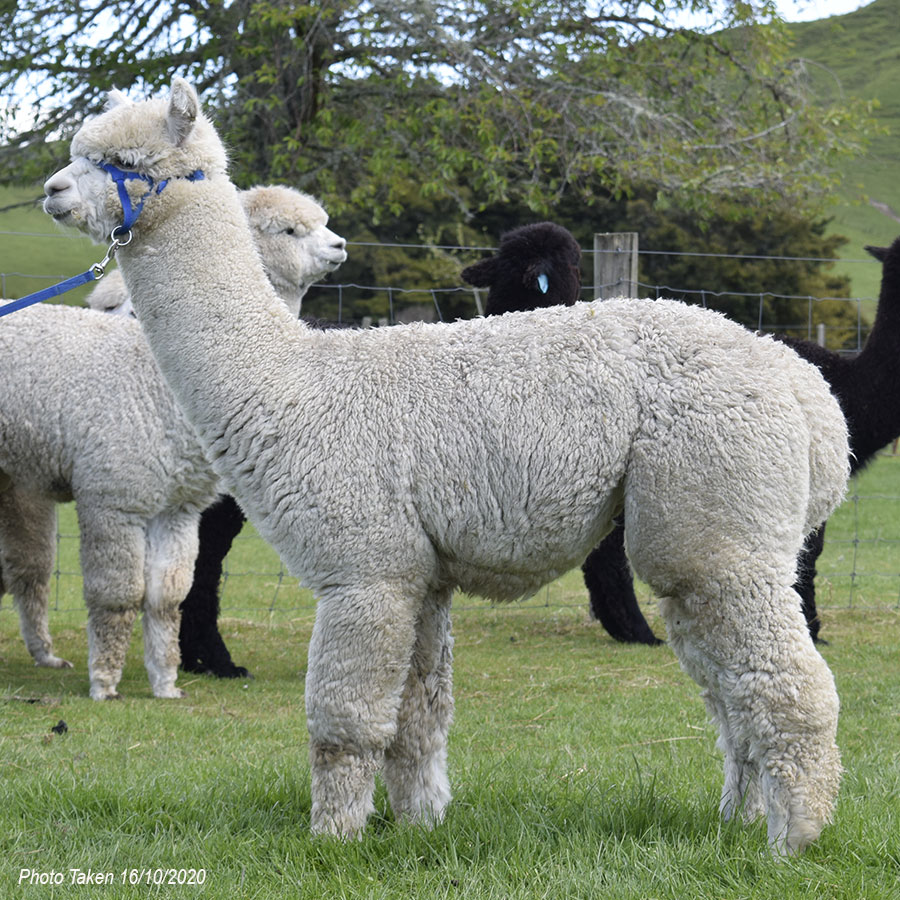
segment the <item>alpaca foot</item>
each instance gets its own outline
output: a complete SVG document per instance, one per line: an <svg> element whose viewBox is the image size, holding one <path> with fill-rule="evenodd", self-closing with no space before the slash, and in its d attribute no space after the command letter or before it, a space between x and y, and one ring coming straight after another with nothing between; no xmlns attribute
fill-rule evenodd
<svg viewBox="0 0 900 900"><path fill-rule="evenodd" d="M90 691L91 699L99 701L112 700L119 700L123 697L114 689L104 689L92 687Z"/></svg>
<svg viewBox="0 0 900 900"><path fill-rule="evenodd" d="M345 839L359 839L369 816L374 812L373 798L375 773L378 766L373 755L363 756L335 749L311 745L310 750L312 778L311 832L316 835L330 835Z"/></svg>
<svg viewBox="0 0 900 900"><path fill-rule="evenodd" d="M187 696L186 692L180 688L173 686L165 688L155 689L153 692L155 697L163 699L181 699Z"/></svg>
<svg viewBox="0 0 900 900"><path fill-rule="evenodd" d="M195 674L199 674L210 675L219 678L231 678L235 679L244 678L253 678L252 674L244 667L235 665L231 663L224 665L206 665L197 660L186 662L183 659L180 667L183 671Z"/></svg>
<svg viewBox="0 0 900 900"><path fill-rule="evenodd" d="M768 831L768 844L773 855L777 857L792 857L800 855L808 845L817 839L825 823L808 817L798 817L794 816L786 823L780 823L777 817L770 817Z"/></svg>
<svg viewBox="0 0 900 900"><path fill-rule="evenodd" d="M36 666L60 669L69 668L74 668L73 663L51 654L38 659L35 659L35 664Z"/></svg>
<svg viewBox="0 0 900 900"><path fill-rule="evenodd" d="M446 768L446 753L434 753L431 758L417 761L399 760L386 755L383 771L383 775L388 791L391 807L398 821L430 828L441 823L451 798L451 793Z"/></svg>
<svg viewBox="0 0 900 900"><path fill-rule="evenodd" d="M245 667L239 666L230 663L226 666L210 666L204 669L205 672L219 678L251 678L253 677Z"/></svg>

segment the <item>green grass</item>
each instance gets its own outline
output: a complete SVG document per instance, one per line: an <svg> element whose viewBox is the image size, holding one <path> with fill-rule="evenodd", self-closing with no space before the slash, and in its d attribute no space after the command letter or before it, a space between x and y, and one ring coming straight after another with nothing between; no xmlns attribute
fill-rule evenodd
<svg viewBox="0 0 900 900"><path fill-rule="evenodd" d="M445 823L430 833L396 825L380 787L374 817L361 841L347 844L309 836L310 787L302 699L310 619L232 618L223 621L230 645L257 676L253 680L221 682L203 676L182 679L190 695L183 701L155 701L149 694L136 638L128 658L121 702L98 704L85 698L83 623L57 631L61 651L79 662L76 671L37 670L28 661L11 616L0 619L0 897L146 897L148 887L18 887L20 869L112 871L203 867L207 882L201 887L153 890L152 896L347 898L716 898L890 898L900 896L900 612L843 610L832 614L827 655L844 703L839 738L847 770L835 823L799 861L777 862L768 857L763 828L721 824L716 811L721 764L698 692L666 648L618 646L580 611L481 609L456 612L456 714L449 761L455 796ZM69 728L61 737L49 731L62 718Z"/></svg>
<svg viewBox="0 0 900 900"><path fill-rule="evenodd" d="M34 668L18 634L16 616L7 606L0 620L0 896L105 898L158 896L352 898L711 898L900 898L900 615L897 577L856 576L852 595L847 571L854 549L861 572L896 569L896 546L883 539L900 534L900 458L884 455L861 476L845 506L831 519L818 587L829 645L822 649L835 674L843 704L839 738L847 771L836 821L801 860L777 863L768 857L763 828L721 824L716 812L722 764L698 692L667 648L621 646L588 619L581 573L571 572L525 604L497 607L463 595L455 603L457 713L450 744L454 799L446 822L432 833L397 826L380 787L376 814L362 841L348 845L309 837L310 790L303 711L303 680L314 606L309 593L279 578L277 556L247 529L230 559L221 631L236 660L257 677L226 683L183 673L184 701L152 699L143 666L139 628L135 632L121 687L124 701L98 705L87 698L85 621L77 575L60 578L60 608L50 615L57 652L77 666L63 672ZM205 868L208 880L202 887L19 887L17 880L22 867L48 871ZM61 568L78 569L73 510L62 509ZM665 633L644 587L642 605L657 634ZM70 730L60 737L49 730L62 718Z"/></svg>

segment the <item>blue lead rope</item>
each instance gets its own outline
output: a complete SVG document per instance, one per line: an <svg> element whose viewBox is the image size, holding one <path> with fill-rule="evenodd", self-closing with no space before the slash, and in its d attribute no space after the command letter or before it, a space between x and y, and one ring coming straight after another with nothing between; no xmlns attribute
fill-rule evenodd
<svg viewBox="0 0 900 900"><path fill-rule="evenodd" d="M92 268L81 274L68 279L55 285L18 299L9 302L0 307L0 317L66 292L94 280L98 277L93 266Z"/></svg>
<svg viewBox="0 0 900 900"><path fill-rule="evenodd" d="M124 170L112 164L101 162L95 164L110 175L116 185L123 212L123 222L112 231L111 238L112 242L104 259L83 273L52 286L0 306L0 317L58 295L100 278L119 247L127 245L131 239L131 229L143 209L145 200L153 193L160 194L168 183L168 179L157 182L151 176L141 173ZM136 205L133 206L125 184L128 180L142 180L149 186ZM205 179L204 173L198 169L184 177L188 181L196 181Z"/></svg>

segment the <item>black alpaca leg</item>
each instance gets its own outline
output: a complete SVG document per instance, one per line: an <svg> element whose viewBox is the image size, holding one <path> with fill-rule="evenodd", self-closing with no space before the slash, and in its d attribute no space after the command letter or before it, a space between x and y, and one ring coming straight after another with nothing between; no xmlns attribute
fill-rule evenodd
<svg viewBox="0 0 900 900"><path fill-rule="evenodd" d="M613 530L590 554L582 567L586 586L589 592L591 613L603 626L612 637L619 641L655 645L663 643L653 633L640 610L634 591L632 573L624 550L624 526L620 516Z"/></svg>
<svg viewBox="0 0 900 900"><path fill-rule="evenodd" d="M199 529L199 549L192 586L181 607L182 615L179 637L182 667L185 671L208 673L221 677L248 677L248 669L234 664L218 629L220 607L218 594L224 559L246 519L236 502L231 496L223 496L202 513Z"/></svg>
<svg viewBox="0 0 900 900"><path fill-rule="evenodd" d="M828 642L819 637L821 621L818 615L815 600L815 586L816 566L817 560L823 550L824 544L825 524L823 523L817 530L809 535L798 559L798 570L797 579L794 588L801 598L803 612L813 641L817 643L827 644Z"/></svg>

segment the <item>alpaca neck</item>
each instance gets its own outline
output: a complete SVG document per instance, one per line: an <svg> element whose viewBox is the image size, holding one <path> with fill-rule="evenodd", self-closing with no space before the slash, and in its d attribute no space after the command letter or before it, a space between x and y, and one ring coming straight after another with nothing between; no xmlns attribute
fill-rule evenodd
<svg viewBox="0 0 900 900"><path fill-rule="evenodd" d="M274 288L279 298L291 314L294 319L299 318L302 303L302 299L308 288L301 285L291 284L283 279L271 279Z"/></svg>
<svg viewBox="0 0 900 900"><path fill-rule="evenodd" d="M148 212L130 247L120 252L119 263L144 332L159 365L183 409L205 443L223 434L222 419L228 416L228 402L238 409L242 403L265 404L264 390L278 383L278 365L296 361L296 354L285 353L285 343L301 340L302 327L293 322L263 272L234 187L222 177L196 183L173 183L155 201L164 201Z"/></svg>
<svg viewBox="0 0 900 900"><path fill-rule="evenodd" d="M869 336L861 352L846 368L847 377L845 383L833 386L844 406L851 432L851 448L856 455L855 467L860 467L880 449L900 435L900 392L896 389L900 379L900 277L894 279L886 264L875 320Z"/></svg>

